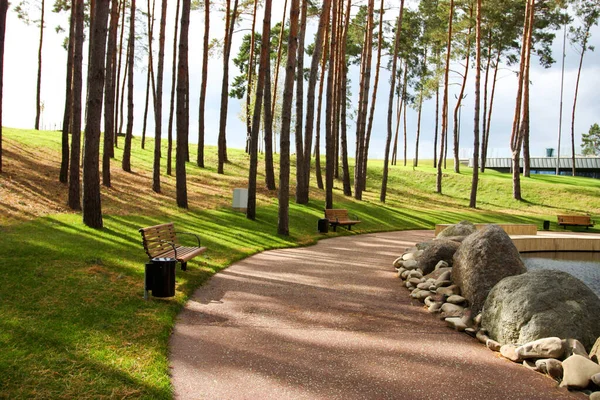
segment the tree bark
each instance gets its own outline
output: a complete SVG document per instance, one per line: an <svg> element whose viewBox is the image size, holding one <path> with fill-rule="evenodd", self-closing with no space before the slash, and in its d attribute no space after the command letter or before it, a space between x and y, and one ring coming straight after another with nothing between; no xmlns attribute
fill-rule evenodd
<svg viewBox="0 0 600 400"><path fill-rule="evenodd" d="M80 178L81 152L81 139L82 99L83 71L82 73L84 30L84 0L76 0L75 9L75 30L73 60L73 90L72 113L72 134L70 159L69 168L69 183L68 204L71 209L76 210L81 210L81 182Z"/></svg>
<svg viewBox="0 0 600 400"><path fill-rule="evenodd" d="M129 67L128 74L128 96L127 94L128 111L126 133L123 157L122 162L122 169L127 172L131 172L131 149L133 133L134 107L134 77L135 27L136 0L130 0L131 5L130 12L130 19L128 49L128 63Z"/></svg>
<svg viewBox="0 0 600 400"><path fill-rule="evenodd" d="M288 0L284 0L284 4L283 13L279 38L276 64L275 69L275 76L273 88L272 103L271 115L275 116L275 108L277 101L278 85L278 81L280 65L282 53L283 39L283 33L284 35L286 17Z"/></svg>
<svg viewBox="0 0 600 400"><path fill-rule="evenodd" d="M7 12L9 4L7 0L0 0L0 175L3 171L2 154L2 111L3 89L4 53L5 41L6 19Z"/></svg>
<svg viewBox="0 0 600 400"><path fill-rule="evenodd" d="M343 191L345 196L352 196L352 192L350 178L347 144L347 108L346 104L347 94L347 81L348 67L346 61L347 38L348 34L350 20L351 6L352 8L351 0L348 0L347 2L345 19L340 49L339 62L340 66L338 70L340 71L340 88L339 103L341 110L341 140L343 184ZM340 9L340 18L342 13Z"/></svg>
<svg viewBox="0 0 600 400"><path fill-rule="evenodd" d="M265 81L267 80L266 69L260 68L258 76L256 90L256 98L253 116L252 127L249 150L250 156L247 211L246 215L249 220L256 220L256 199L258 156L258 146L263 95L265 88ZM270 40L271 8L271 0L266 0L264 13L260 59L260 65L266 65L270 57Z"/></svg>
<svg viewBox="0 0 600 400"><path fill-rule="evenodd" d="M473 172L469 208L476 208L477 200L479 165L480 128L480 106L481 64L481 32L482 0L477 0L476 21L476 51L475 82L475 94L474 117L474 138L473 167Z"/></svg>
<svg viewBox="0 0 600 400"><path fill-rule="evenodd" d="M274 171L273 150L273 133L272 129L273 125L273 116L271 112L271 57L268 57L263 67L265 71L266 78L264 92L264 137L265 159L265 184L268 190L275 190L276 188ZM270 52L270 40L266 41L269 46L269 54Z"/></svg>
<svg viewBox="0 0 600 400"><path fill-rule="evenodd" d="M296 104L295 133L296 161L296 194L295 199L297 204L308 204L308 187L305 183L306 177L304 156L310 161L310 153L304 155L304 137L303 133L304 101L304 47L308 4L308 0L302 0L299 28L297 58L296 67L298 72L296 74ZM309 163L308 168L311 168Z"/></svg>
<svg viewBox="0 0 600 400"><path fill-rule="evenodd" d="M170 107L168 127L167 164L167 176L172 174L172 147L173 138L172 134L173 130L174 113L175 105L175 95L177 75L177 47L178 41L177 41L179 26L179 15L181 0L177 0L173 44L172 76L171 87Z"/></svg>
<svg viewBox="0 0 600 400"><path fill-rule="evenodd" d="M102 166L102 184L107 187L111 187L111 179L110 160L114 155L114 148L113 144L114 132L114 116L115 84L114 80L115 76L116 60L116 43L119 15L119 4L118 0L112 0L111 7L108 42L107 42L105 90L104 125L104 136Z"/></svg>
<svg viewBox="0 0 600 400"><path fill-rule="evenodd" d="M483 87L484 87L483 104L482 128L481 137L481 158L480 169L482 173L485 172L485 160L486 134L486 124L487 116L488 98L489 76L490 71L492 55L492 32L490 29L488 37L488 44L486 62L485 75Z"/></svg>
<svg viewBox="0 0 600 400"><path fill-rule="evenodd" d="M91 28L90 49L90 59L88 69L88 80L87 111L84 145L83 170L83 222L88 226L94 228L102 228L103 224L101 207L99 167L99 147L104 83L105 53L109 7L109 1L96 1L94 7L93 20Z"/></svg>
<svg viewBox="0 0 600 400"><path fill-rule="evenodd" d="M490 129L491 131L491 121L493 109L497 79L497 76L499 68L500 56L500 51L497 56L494 72L492 85L492 89L490 97L490 102L487 120L483 122L486 124L485 135L485 144L483 148L482 155L482 173L484 170L488 152Z"/></svg>
<svg viewBox="0 0 600 400"><path fill-rule="evenodd" d="M183 208L188 208L186 173L186 163L188 144L187 145L189 126L189 104L188 100L189 96L188 67L188 45L190 9L190 0L183 0L182 4L180 37L179 42L179 62L177 70L177 138L176 161L176 194L178 207Z"/></svg>
<svg viewBox="0 0 600 400"><path fill-rule="evenodd" d="M39 41L38 56L38 71L37 75L36 98L36 109L35 130L40 130L41 106L41 91L42 69L42 54L44 33L45 15L45 0L41 0L40 31Z"/></svg>
<svg viewBox="0 0 600 400"><path fill-rule="evenodd" d="M322 106L323 95L325 84L325 74L327 67L329 46L330 28L329 17L327 17L326 30L323 45L323 54L321 58L321 69L319 83L319 91L317 105L317 113L315 139L315 172L318 188L322 190L324 189L322 174L320 149Z"/></svg>
<svg viewBox="0 0 600 400"><path fill-rule="evenodd" d="M296 57L298 45L299 0L291 0L290 11L290 31L288 40L286 72L284 83L284 88L282 112L282 128L280 136L280 172L278 201L279 205L278 216L278 234L288 236L289 234L289 186L290 164L290 135L292 103L296 62Z"/></svg>
<svg viewBox="0 0 600 400"><path fill-rule="evenodd" d="M119 118L122 122L122 113L119 109L120 88L121 76L122 65L123 49L123 45L125 26L125 17L126 11L125 0L121 0L120 12L121 14L121 23L120 36L118 50L118 64L116 72L117 77L115 82L116 86L115 104L114 123L115 130L114 135L114 146L118 148L118 136L122 128L122 124L119 124Z"/></svg>
<svg viewBox="0 0 600 400"><path fill-rule="evenodd" d="M73 60L74 52L75 30L75 9L76 5L75 0L71 0L71 9L69 35L69 39L67 55L67 72L66 81L65 108L63 118L61 145L61 167L59 177L59 181L63 183L68 183L69 165L69 129L72 125L72 107L73 89L72 85L73 81Z"/></svg>
<svg viewBox="0 0 600 400"><path fill-rule="evenodd" d="M202 75L200 96L199 103L199 131L198 138L197 161L197 165L202 168L205 168L204 159L205 125L206 93L207 88L208 72L209 43L210 13L210 0L205 0L204 9L204 23L203 53L202 68Z"/></svg>
<svg viewBox="0 0 600 400"><path fill-rule="evenodd" d="M439 127L439 82L436 82L436 97L435 114L435 118L434 141L434 152L433 167L437 169L438 158L437 160L437 155Z"/></svg>
<svg viewBox="0 0 600 400"><path fill-rule="evenodd" d="M254 62L255 40L255 29L257 12L258 4L258 0L254 0L252 25L251 29L250 52L248 62L247 80L246 99L246 127L247 131L246 146L246 152L249 152L250 143L252 131L252 119L250 109L251 109L252 91L252 85L254 73Z"/></svg>
<svg viewBox="0 0 600 400"><path fill-rule="evenodd" d="M160 170L160 161L162 154L161 142L162 138L162 118L163 96L164 64L164 57L166 28L167 6L167 0L162 0L161 11L161 18L159 36L159 48L157 70L157 85L155 102L154 106L155 126L155 141L153 167L153 191L157 193L161 193Z"/></svg>
<svg viewBox="0 0 600 400"><path fill-rule="evenodd" d="M147 18L148 30L148 61L147 80L144 115L141 144L141 148L145 149L146 134L150 92L150 84L152 87L152 95L154 105L156 100L156 85L153 66L153 42L155 6L155 0L152 1L152 7L150 4L150 0L147 1L148 12Z"/></svg>
<svg viewBox="0 0 600 400"><path fill-rule="evenodd" d="M337 46L338 34L336 24L332 22L331 33L329 47L329 71L327 79L326 108L326 121L325 125L326 129L326 180L325 184L326 194L325 209L333 209L333 193L335 145L335 141L333 135L333 125L332 127L334 104L333 100L334 90L334 78L336 54L334 50ZM338 13L338 4L334 0L332 12L332 21Z"/></svg>
<svg viewBox="0 0 600 400"><path fill-rule="evenodd" d="M386 199L389 168L389 159L391 140L393 132L393 127L392 123L393 115L394 98L396 83L397 67L398 55L400 47L400 37L403 17L404 5L404 0L401 0L399 15L396 26L396 31L391 73L390 90L388 100L387 127L387 132L382 179L382 185L380 195L380 202L385 203Z"/></svg>
<svg viewBox="0 0 600 400"><path fill-rule="evenodd" d="M571 136L572 158L572 176L576 176L575 153L576 153L575 146L575 121L578 93L582 67L585 53L587 49L587 45L589 34L589 26L585 34L585 38L582 44L582 50L580 56L578 69L576 81L574 98L572 111L571 128Z"/></svg>

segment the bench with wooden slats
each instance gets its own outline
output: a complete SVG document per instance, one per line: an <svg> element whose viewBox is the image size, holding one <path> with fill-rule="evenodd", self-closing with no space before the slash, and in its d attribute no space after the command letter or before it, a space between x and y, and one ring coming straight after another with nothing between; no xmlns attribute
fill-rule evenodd
<svg viewBox="0 0 600 400"><path fill-rule="evenodd" d="M595 226L590 216L582 215L557 215L558 225L563 226L566 230L566 226L585 226L586 228Z"/></svg>
<svg viewBox="0 0 600 400"><path fill-rule="evenodd" d="M138 229L142 236L144 249L150 259L157 258L174 258L181 263L182 270L186 270L187 261L205 252L207 248L201 246L200 239L197 235L187 232L176 232L173 223L167 223L159 225ZM195 237L198 245L197 247L188 247L180 245L177 235L191 235Z"/></svg>
<svg viewBox="0 0 600 400"><path fill-rule="evenodd" d="M350 231L352 226L361 222L362 221L357 220L351 220L349 217L348 210L344 209L325 209L325 218L330 222L328 223L332 226L335 233L338 225L345 226Z"/></svg>

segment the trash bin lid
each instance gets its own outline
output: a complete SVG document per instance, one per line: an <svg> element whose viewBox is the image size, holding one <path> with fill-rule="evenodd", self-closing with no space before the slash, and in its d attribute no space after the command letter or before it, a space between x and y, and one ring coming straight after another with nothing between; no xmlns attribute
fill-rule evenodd
<svg viewBox="0 0 600 400"><path fill-rule="evenodd" d="M152 259L153 262L174 262L178 261L174 258L162 257L157 257Z"/></svg>

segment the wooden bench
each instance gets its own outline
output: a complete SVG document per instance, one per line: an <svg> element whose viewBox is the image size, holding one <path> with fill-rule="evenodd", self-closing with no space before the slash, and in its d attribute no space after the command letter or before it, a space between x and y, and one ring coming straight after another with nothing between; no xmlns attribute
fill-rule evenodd
<svg viewBox="0 0 600 400"><path fill-rule="evenodd" d="M348 210L344 209L325 209L325 217L329 222L329 223L333 228L333 230L335 233L338 225L345 226L350 230L352 225L362 222L358 220L351 220L348 214Z"/></svg>
<svg viewBox="0 0 600 400"><path fill-rule="evenodd" d="M142 236L143 244L145 252L151 260L158 257L163 258L174 258L181 263L182 270L186 270L187 265L187 261L205 252L207 248L201 246L200 239L197 235L189 232L176 232L173 223L168 223L139 229ZM177 235L191 235L196 238L198 247L186 247L181 245L178 240Z"/></svg>
<svg viewBox="0 0 600 400"><path fill-rule="evenodd" d="M585 226L586 228L595 226L590 216L582 215L557 215L558 225L560 226L562 225L566 230L566 226Z"/></svg>

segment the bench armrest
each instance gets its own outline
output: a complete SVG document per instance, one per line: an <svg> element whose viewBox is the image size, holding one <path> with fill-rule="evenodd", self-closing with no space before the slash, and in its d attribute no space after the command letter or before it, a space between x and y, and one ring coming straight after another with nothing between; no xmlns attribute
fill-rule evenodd
<svg viewBox="0 0 600 400"><path fill-rule="evenodd" d="M149 242L156 243L163 243L167 244L171 246L174 252L174 258L177 259L177 250L176 245L174 242L160 239L156 240L149 240L145 239L145 242L151 243Z"/></svg>
<svg viewBox="0 0 600 400"><path fill-rule="evenodd" d="M201 243L200 238L199 236L191 232L175 232L176 234L181 235L190 235L195 237L197 241L198 247L201 247Z"/></svg>

